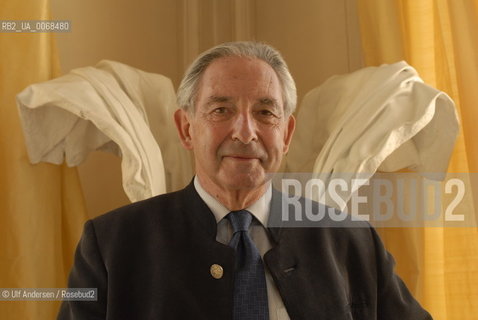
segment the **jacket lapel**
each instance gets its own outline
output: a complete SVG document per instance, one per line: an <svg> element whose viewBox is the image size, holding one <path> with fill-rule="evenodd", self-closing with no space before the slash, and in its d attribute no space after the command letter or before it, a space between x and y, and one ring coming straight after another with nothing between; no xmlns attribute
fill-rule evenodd
<svg viewBox="0 0 478 320"><path fill-rule="evenodd" d="M343 276L335 267L334 254L327 245L329 238L327 228L286 227L281 223L282 207L282 194L274 189L268 225L274 226L267 228L273 241L273 247L264 256L264 260L279 291L290 318L295 320L324 319L345 320L352 319L352 315L348 305L347 286L344 282ZM320 263L311 264L311 257L316 261L323 259ZM310 256L312 252L315 257Z"/></svg>

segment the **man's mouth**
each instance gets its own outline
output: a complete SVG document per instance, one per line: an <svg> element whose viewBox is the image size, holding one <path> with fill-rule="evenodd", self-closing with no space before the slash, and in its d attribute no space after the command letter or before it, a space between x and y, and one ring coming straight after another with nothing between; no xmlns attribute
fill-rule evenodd
<svg viewBox="0 0 478 320"><path fill-rule="evenodd" d="M241 161L245 161L260 160L256 157L247 155L226 155L228 156L224 156L224 158L230 158L234 160Z"/></svg>

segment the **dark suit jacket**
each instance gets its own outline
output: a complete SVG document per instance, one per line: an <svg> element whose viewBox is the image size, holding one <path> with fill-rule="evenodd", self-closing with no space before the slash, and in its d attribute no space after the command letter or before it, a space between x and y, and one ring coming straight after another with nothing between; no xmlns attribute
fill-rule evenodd
<svg viewBox="0 0 478 320"><path fill-rule="evenodd" d="M199 196L192 184L180 191L159 196L123 207L86 222L83 234L76 251L75 260L69 279L69 287L98 288L98 302L63 302L57 319L189 319L222 320L232 319L234 249L215 241L217 225L213 214ZM373 228L364 223L353 227L311 228L268 228L274 247L264 255L264 260L272 275L291 319L296 320L380 319L384 320L431 319L430 315L419 306L400 279L393 273L394 259L387 253ZM224 274L221 279L212 278L209 268L213 263L223 266ZM276 201L281 195L274 191L271 209L272 216L281 210Z"/></svg>

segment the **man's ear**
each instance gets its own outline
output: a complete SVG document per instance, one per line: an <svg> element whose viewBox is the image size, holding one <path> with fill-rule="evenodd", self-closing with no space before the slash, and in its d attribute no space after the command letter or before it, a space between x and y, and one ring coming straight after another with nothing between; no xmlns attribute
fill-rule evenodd
<svg viewBox="0 0 478 320"><path fill-rule="evenodd" d="M287 124L286 129L284 135L284 148L283 152L284 154L288 152L289 148L292 138L293 134L295 130L296 122L295 117L292 115L290 115L288 121L287 119Z"/></svg>
<svg viewBox="0 0 478 320"><path fill-rule="evenodd" d="M178 131L179 137L183 146L189 150L193 150L192 139L190 132L191 126L188 112L182 109L179 109L175 111L174 115L174 119L176 127Z"/></svg>

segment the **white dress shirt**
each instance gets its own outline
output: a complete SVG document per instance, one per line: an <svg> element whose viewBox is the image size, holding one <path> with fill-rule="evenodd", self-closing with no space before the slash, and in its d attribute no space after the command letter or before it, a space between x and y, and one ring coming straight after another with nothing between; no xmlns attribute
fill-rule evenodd
<svg viewBox="0 0 478 320"><path fill-rule="evenodd" d="M249 230L249 234L259 251L262 257L272 246L267 232L265 228L269 215L270 209L270 204L272 196L272 186L269 184L267 191L254 203L245 209L251 213L255 219L253 219ZM201 186L197 177L194 178L194 185L197 192L210 209L214 215L217 223L217 233L216 240L221 243L228 244L232 238L233 232L231 224L225 217L230 211L206 191ZM281 297L269 271L266 265L264 264L266 279L270 320L290 320Z"/></svg>

